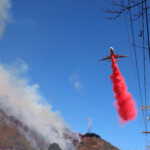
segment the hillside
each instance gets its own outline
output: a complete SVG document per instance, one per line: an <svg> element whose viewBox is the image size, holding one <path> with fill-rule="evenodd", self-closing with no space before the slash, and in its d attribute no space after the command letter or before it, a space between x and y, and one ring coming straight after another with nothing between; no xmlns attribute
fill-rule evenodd
<svg viewBox="0 0 150 150"><path fill-rule="evenodd" d="M30 141L30 143L28 139L28 142L23 134L27 134L25 133L29 132L30 138L31 138L38 143L38 148L41 150L47 150L43 147L45 147L45 143L44 143L43 139L39 138L37 134L31 130L30 133L28 127L22 124L22 122L16 119L12 116L7 115L4 111L0 109L0 150L23 150L36 150L30 145L34 144ZM77 150L120 150L101 138L99 135L92 133L88 133L86 134L79 134L81 140L79 144L78 145L78 141L74 141L74 144L77 148Z"/></svg>
<svg viewBox="0 0 150 150"><path fill-rule="evenodd" d="M82 135L80 134L81 141L79 145L77 150L119 150L118 148L112 145L108 142L104 140L98 135L94 133L88 133L84 135Z"/></svg>
<svg viewBox="0 0 150 150"><path fill-rule="evenodd" d="M19 132L12 127L11 127L4 123L0 123L0 149L4 150L6 149L8 150L13 148L13 150L36 150L30 146L30 145L23 136L21 136Z"/></svg>
<svg viewBox="0 0 150 150"><path fill-rule="evenodd" d="M5 149L12 149L13 147L13 150L34 150L36 149L32 148L31 144L28 142L26 140L19 132L12 127L11 127L4 123L0 123L0 149L4 150ZM77 148L77 150L120 150L109 143L102 139L102 138L95 134L88 134L82 135L80 134L81 141Z"/></svg>

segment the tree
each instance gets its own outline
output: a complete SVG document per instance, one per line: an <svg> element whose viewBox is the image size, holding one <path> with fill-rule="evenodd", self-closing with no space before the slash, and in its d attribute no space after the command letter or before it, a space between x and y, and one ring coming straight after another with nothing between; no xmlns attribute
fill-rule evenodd
<svg viewBox="0 0 150 150"><path fill-rule="evenodd" d="M57 143L54 143L50 145L48 149L49 150L62 150Z"/></svg>
<svg viewBox="0 0 150 150"><path fill-rule="evenodd" d="M143 50L148 49L149 53L149 61L150 59L150 37L149 32L148 9L150 8L147 4L147 0L123 0L117 1L119 0L113 0L109 1L105 0L105 2L109 4L109 9L103 9L104 12L111 14L111 17L107 17L107 19L113 20L118 18L123 14L129 14L129 19L132 25L130 26L133 26L132 20L133 21L140 20L141 17L141 22L142 28L140 32L139 30L139 37L143 38L143 46L139 46L135 45L135 41L133 39L133 43L132 46L140 48L143 48ZM132 32L132 37L134 33L133 29L131 29L133 33ZM144 29L146 26L146 31L144 34ZM147 37L145 37L146 35L147 33ZM144 46L147 45L146 47ZM132 9L132 13L131 11ZM134 27L130 27L132 28Z"/></svg>
<svg viewBox="0 0 150 150"><path fill-rule="evenodd" d="M134 14L132 15L134 16L133 20L137 20L138 18L143 16L143 15L147 13L147 11L150 7L147 7L146 2L146 0L136 0L138 1L132 0L134 1L130 0L126 0L116 1L117 0L107 1L106 0L104 1L110 5L110 8L108 9L103 9L104 12L109 13L115 15L111 17L106 18L109 19L116 19L122 15L124 13L132 9L138 8L137 9L139 10Z"/></svg>

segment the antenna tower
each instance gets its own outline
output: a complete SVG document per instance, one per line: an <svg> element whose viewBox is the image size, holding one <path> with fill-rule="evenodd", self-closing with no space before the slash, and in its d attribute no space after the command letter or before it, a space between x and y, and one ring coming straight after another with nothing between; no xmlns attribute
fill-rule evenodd
<svg viewBox="0 0 150 150"><path fill-rule="evenodd" d="M92 129L92 118L88 118L88 133L91 133Z"/></svg>

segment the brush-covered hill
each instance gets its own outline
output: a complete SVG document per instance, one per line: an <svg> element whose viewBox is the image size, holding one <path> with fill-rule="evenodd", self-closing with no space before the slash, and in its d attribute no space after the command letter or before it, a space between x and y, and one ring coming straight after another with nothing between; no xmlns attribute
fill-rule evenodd
<svg viewBox="0 0 150 150"><path fill-rule="evenodd" d="M49 150L44 148L44 143L43 139L39 138L37 134L31 131L30 132L30 138L34 139L38 144L38 148L33 148L33 143L30 141L25 139L27 138L22 134L29 132L29 131L28 127L23 124L23 123L12 116L8 115L1 109L0 110L0 150L38 150L36 149L45 150ZM80 140L81 138L80 144L79 142L75 140L73 144L76 146L77 150L119 150L118 148L112 145L108 142L104 140L98 135L94 133L88 133L86 134L79 134ZM69 138L71 137L66 137Z"/></svg>
<svg viewBox="0 0 150 150"><path fill-rule="evenodd" d="M0 150L6 150L4 149L11 150L35 150L27 140L16 130L12 127L11 127L4 123L0 123ZM81 141L79 145L77 146L77 150L119 150L118 148L112 145L104 140L99 136L95 134L91 133L91 134L86 133L88 134L82 135L80 134Z"/></svg>

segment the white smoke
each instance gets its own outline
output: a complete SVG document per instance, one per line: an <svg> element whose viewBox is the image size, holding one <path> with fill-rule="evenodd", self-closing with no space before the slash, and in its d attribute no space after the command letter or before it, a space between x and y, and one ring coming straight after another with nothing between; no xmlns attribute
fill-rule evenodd
<svg viewBox="0 0 150 150"><path fill-rule="evenodd" d="M6 24L9 20L10 16L9 12L11 7L11 5L10 0L0 0L0 38L2 34Z"/></svg>
<svg viewBox="0 0 150 150"><path fill-rule="evenodd" d="M15 117L20 120L32 130L36 132L43 138L44 138L45 143L48 145L52 143L58 143L63 150L69 150L74 149L72 145L70 140L65 140L64 137L64 133L68 127L64 120L61 116L59 112L60 111L53 112L50 105L46 105L42 104L42 101L46 101L44 97L40 95L39 87L37 84L31 85L29 83L27 79L21 79L20 76L22 77L20 73L25 73L28 67L27 66L23 61L17 61L19 62L14 65L8 66L0 64L0 108L2 108L9 115L11 115Z"/></svg>

